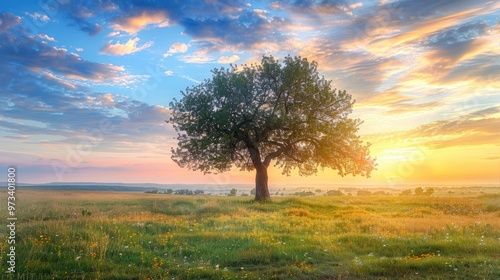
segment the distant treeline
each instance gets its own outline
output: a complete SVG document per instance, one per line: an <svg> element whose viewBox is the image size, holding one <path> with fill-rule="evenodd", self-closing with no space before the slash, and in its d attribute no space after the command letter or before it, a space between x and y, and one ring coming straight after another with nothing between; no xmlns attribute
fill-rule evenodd
<svg viewBox="0 0 500 280"><path fill-rule="evenodd" d="M188 195L201 195L205 194L204 190L200 190L180 189L176 190L170 189L163 190L155 189L145 191L145 193L158 194L165 194ZM436 191L432 187L426 188L425 187L425 191L422 187L418 187L413 190L410 189L404 190L399 194L402 195L430 196ZM364 190L357 190L356 195L359 196L368 196L372 195L387 196L392 195L390 192L379 190L374 191ZM295 192L288 195L295 196L314 196L323 192L320 188L314 191L307 191ZM323 195L328 196L344 196L345 194L340 190L329 190ZM236 196L237 189L232 188L229 192L224 195L231 196ZM250 195L255 195L255 189L251 189ZM242 192L241 196L250 196L247 194ZM275 195L280 195L279 190ZM281 196L285 195L281 192ZM348 195L352 195L350 192Z"/></svg>
<svg viewBox="0 0 500 280"><path fill-rule="evenodd" d="M176 190L170 189L166 189L165 191L161 191L157 189L153 190L149 190L144 192L146 193L159 194L168 194L187 195L200 195L204 194L204 190L193 190L195 191L188 189L180 189Z"/></svg>
<svg viewBox="0 0 500 280"><path fill-rule="evenodd" d="M105 191L118 192L143 192L145 188L137 187L133 187L114 185L64 185L30 185L22 186L23 189L44 190L68 191L102 191L107 192Z"/></svg>

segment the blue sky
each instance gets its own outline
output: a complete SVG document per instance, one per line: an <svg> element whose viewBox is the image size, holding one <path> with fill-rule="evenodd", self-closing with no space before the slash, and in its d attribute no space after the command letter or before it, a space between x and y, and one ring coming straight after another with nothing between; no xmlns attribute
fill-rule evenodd
<svg viewBox="0 0 500 280"><path fill-rule="evenodd" d="M372 154L378 158L379 167L371 179L339 178L335 171L327 170L312 178L282 177L277 170L271 177L271 183L358 183L362 184L427 183L500 183L500 101L499 94L500 80L500 4L494 1L407 1L352 1L348 0L246 1L231 0L175 1L60 1L24 1L0 3L0 131L0 166L17 165L23 182L84 181L179 183L252 183L253 174L234 171L224 175L208 176L180 169L170 159L170 147L175 145L173 129L162 121L169 118L169 101L181 97L181 91L210 77L210 69L231 64L257 63L263 55L273 55L279 59L287 55L299 55L318 62L320 72L337 88L346 90L357 100L353 115L365 121L359 130L365 140L372 142Z"/></svg>

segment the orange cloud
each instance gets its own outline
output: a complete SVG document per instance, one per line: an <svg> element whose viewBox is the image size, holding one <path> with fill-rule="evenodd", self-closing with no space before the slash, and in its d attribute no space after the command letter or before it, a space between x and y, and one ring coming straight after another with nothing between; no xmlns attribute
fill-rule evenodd
<svg viewBox="0 0 500 280"><path fill-rule="evenodd" d="M403 82L408 82L418 80L424 81L425 83L435 85L447 85L459 82L463 83L467 80L473 80L477 75L458 80L444 79L461 63L473 59L478 56L485 54L490 50L494 49L489 38L485 37L456 43L453 45L445 48L433 49L424 53L418 58L419 64L417 68L405 75L402 79Z"/></svg>
<svg viewBox="0 0 500 280"><path fill-rule="evenodd" d="M124 31L130 34L134 34L150 25L155 25L159 27L163 27L170 26L166 14L163 12L149 12L143 11L140 15L123 18L118 19L116 23L112 25L113 29L117 30Z"/></svg>
<svg viewBox="0 0 500 280"><path fill-rule="evenodd" d="M385 91L387 92L380 93L373 96L360 102L359 107L362 108L373 108L371 107L386 109L385 114L400 114L418 112L432 110L439 106L440 102L436 101L428 102L418 102L419 97L414 97L407 95L401 93L396 91Z"/></svg>
<svg viewBox="0 0 500 280"><path fill-rule="evenodd" d="M170 48L163 56L163 57L167 57L172 55L176 53L185 53L188 49L188 45L184 43L173 43Z"/></svg>
<svg viewBox="0 0 500 280"><path fill-rule="evenodd" d="M450 120L443 120L431 122L412 129L396 132L374 134L366 136L369 142L376 143L383 143L390 146L409 147L419 145L425 146L434 149L439 149L462 146L499 145L500 132L497 130L500 125L500 107L492 107L486 109L480 110L458 118Z"/></svg>
<svg viewBox="0 0 500 280"><path fill-rule="evenodd" d="M408 44L435 34L439 31L455 26L467 20L491 13L492 10L500 9L500 4L492 1L478 8L474 8L435 18L424 21L412 21L408 24L402 24L393 18L388 11L382 10L367 20L364 27L356 32L360 35L341 45L345 48L361 48L377 55L386 56L388 51L394 54L401 52L411 54L413 50Z"/></svg>

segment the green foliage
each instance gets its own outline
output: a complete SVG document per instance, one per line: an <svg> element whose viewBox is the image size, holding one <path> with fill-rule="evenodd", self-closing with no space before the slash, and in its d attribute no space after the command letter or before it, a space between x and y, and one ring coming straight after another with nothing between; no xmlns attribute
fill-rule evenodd
<svg viewBox="0 0 500 280"><path fill-rule="evenodd" d="M173 191L174 194L181 195L200 195L204 194L204 191L202 190L193 190L195 191L188 189L180 189ZM167 190L167 194L168 192L170 190Z"/></svg>
<svg viewBox="0 0 500 280"><path fill-rule="evenodd" d="M314 192L310 191L304 191L300 192L296 192L292 195L299 196L314 196L315 194Z"/></svg>
<svg viewBox="0 0 500 280"><path fill-rule="evenodd" d="M91 216L92 214L92 212L84 209L81 211L82 218L84 216Z"/></svg>
<svg viewBox="0 0 500 280"><path fill-rule="evenodd" d="M234 188L232 189L231 189L228 195L229 196L236 196L237 191L238 190Z"/></svg>
<svg viewBox="0 0 500 280"><path fill-rule="evenodd" d="M194 193L195 195L199 195L204 194L204 191L202 190L195 190Z"/></svg>
<svg viewBox="0 0 500 280"><path fill-rule="evenodd" d="M354 103L346 92L332 88L331 84L318 74L316 62L310 62L304 58L287 56L281 64L272 57L264 57L259 65L214 69L211 78L196 86L186 89L181 100L171 102L172 116L170 120L178 132L178 147L172 150L172 158L178 165L207 173L228 171L234 165L243 170L252 170L258 165L262 164L267 168L272 160L288 176L293 168L298 168L299 175L311 175L326 167L336 169L341 176L349 174L368 176L375 165L374 161L369 155L369 144L363 144L357 133L361 120L348 118Z"/></svg>

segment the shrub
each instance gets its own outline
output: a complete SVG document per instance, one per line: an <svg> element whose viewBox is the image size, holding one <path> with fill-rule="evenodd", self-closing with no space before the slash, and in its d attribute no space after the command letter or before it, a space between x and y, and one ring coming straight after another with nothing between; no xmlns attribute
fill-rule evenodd
<svg viewBox="0 0 500 280"><path fill-rule="evenodd" d="M327 192L326 195L331 196L343 196L344 194L339 190L331 190Z"/></svg>

